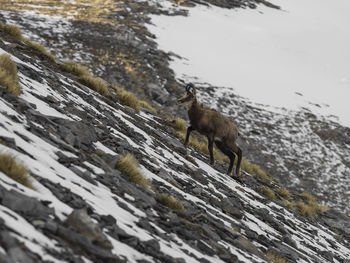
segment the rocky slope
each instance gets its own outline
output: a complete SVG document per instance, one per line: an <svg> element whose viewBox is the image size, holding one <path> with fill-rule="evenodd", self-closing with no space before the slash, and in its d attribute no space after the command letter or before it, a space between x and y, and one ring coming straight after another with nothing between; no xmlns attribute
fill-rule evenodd
<svg viewBox="0 0 350 263"><path fill-rule="evenodd" d="M294 262L348 262L349 256L350 226L348 217L332 208L312 220L284 207L283 198L279 196L272 202L257 191L263 186L278 187L273 181L265 181L244 172L236 179L225 175L226 165L217 163L214 168L208 165L208 157L191 148L189 158L174 129L161 117L145 110L138 113L120 104L118 98L111 89L111 96L104 97L77 82L74 76L60 71L57 64L44 58L20 42L2 34L0 53L8 53L17 64L18 74L23 91L19 97L9 94L3 86L0 90L0 151L10 153L29 168L33 189L23 186L0 172L0 262L269 262L273 257ZM117 161L126 153L132 153L139 162L141 173L151 182L151 187L137 186L125 174L115 169ZM161 194L169 194L181 201L184 209L174 210L162 205Z"/></svg>
<svg viewBox="0 0 350 263"><path fill-rule="evenodd" d="M1 2L0 21L21 26L24 36L47 46L59 59L72 59L89 67L94 73L112 83L123 87L147 98L160 108L167 110L176 116L186 117L185 111L176 105L176 99L183 91L179 86L173 71L169 67L169 62L178 55L159 50L154 36L147 30L146 23L151 23L149 14L188 15L182 6L194 6L200 4L212 4L226 8L243 7L254 7L259 3L278 8L263 1L167 1L135 1L96 1L92 4L88 1L53 2L37 1L39 2L23 1ZM246 157L251 161L258 164L270 174L300 192L306 191L312 192L328 205L349 212L348 204L350 200L348 176L350 172L349 138L350 130L326 118L317 116L306 110L295 112L282 109L272 109L265 106L252 104L245 98L231 95L223 88L211 87L207 85L201 85L203 102L226 113L237 122L244 135L241 143L244 147ZM223 93L230 95L223 99ZM215 97L214 101L209 98Z"/></svg>

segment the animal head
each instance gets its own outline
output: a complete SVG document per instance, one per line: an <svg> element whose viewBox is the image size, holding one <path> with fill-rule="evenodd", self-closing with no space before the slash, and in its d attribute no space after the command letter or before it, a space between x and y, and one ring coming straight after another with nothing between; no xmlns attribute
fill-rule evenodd
<svg viewBox="0 0 350 263"><path fill-rule="evenodd" d="M182 98L178 100L178 103L183 104L181 103L190 104L196 99L196 90L193 84L192 83L190 83L185 86L186 92Z"/></svg>

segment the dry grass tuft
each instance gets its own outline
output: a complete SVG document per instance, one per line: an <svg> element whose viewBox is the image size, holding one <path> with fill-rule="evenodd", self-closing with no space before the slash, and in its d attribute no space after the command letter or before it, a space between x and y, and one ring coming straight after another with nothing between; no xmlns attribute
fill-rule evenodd
<svg viewBox="0 0 350 263"><path fill-rule="evenodd" d="M281 187L276 189L276 193L282 197L286 200L291 200L291 195L289 190L285 187Z"/></svg>
<svg viewBox="0 0 350 263"><path fill-rule="evenodd" d="M121 104L128 106L132 108L138 113L140 112L140 103L138 98L131 92L125 90L125 89L114 86L113 88L116 92L119 98Z"/></svg>
<svg viewBox="0 0 350 263"><path fill-rule="evenodd" d="M130 181L134 182L136 184L146 187L150 187L150 183L149 182L142 174L139 169L139 164L135 157L131 154L126 154L128 155L123 156L117 163L115 168L119 170L129 177Z"/></svg>
<svg viewBox="0 0 350 263"><path fill-rule="evenodd" d="M176 118L176 119L171 120L171 126L177 131L182 132L186 132L187 130L186 123L184 119L180 118Z"/></svg>
<svg viewBox="0 0 350 263"><path fill-rule="evenodd" d="M165 194L160 194L157 198L158 201L162 204L174 210L183 210L184 208L183 204L178 200L172 196Z"/></svg>
<svg viewBox="0 0 350 263"><path fill-rule="evenodd" d="M272 181L273 179L267 175L267 173L258 166L259 165L253 164L248 161L243 157L242 160L241 165L241 169L248 173L252 175L254 175L265 181Z"/></svg>
<svg viewBox="0 0 350 263"><path fill-rule="evenodd" d="M48 51L47 50L44 46L38 43L35 43L28 39L23 38L23 42L29 47L35 50L44 55L52 61L56 60L55 59L55 57Z"/></svg>
<svg viewBox="0 0 350 263"><path fill-rule="evenodd" d="M313 217L314 215L313 211L309 210L309 207L304 202L300 201L296 203L296 208L297 208L300 215L302 216L306 216L307 213L310 216L308 217Z"/></svg>
<svg viewBox="0 0 350 263"><path fill-rule="evenodd" d="M4 25L0 20L0 30L3 30L4 29Z"/></svg>
<svg viewBox="0 0 350 263"><path fill-rule="evenodd" d="M319 205L317 202L316 197L309 193L301 193L300 196L308 202L306 203L300 201L296 203L296 206L300 215L303 216L307 216L312 219L320 213L328 210L328 207L326 206Z"/></svg>
<svg viewBox="0 0 350 263"><path fill-rule="evenodd" d="M18 80L17 69L17 68L16 64L12 61L10 56L6 54L2 54L4 55L0 55L0 85L6 87L8 92L18 97L21 93L21 87Z"/></svg>
<svg viewBox="0 0 350 263"><path fill-rule="evenodd" d="M111 94L110 93L107 87L107 83L102 79L97 77L92 76L88 69L87 68L76 63L71 61L67 62L65 62L59 66L64 71L75 75L79 77L79 82L85 85L91 89L94 90L104 96L108 96Z"/></svg>
<svg viewBox="0 0 350 263"><path fill-rule="evenodd" d="M106 83L103 79L89 75L84 75L79 77L79 82L80 82L88 87L93 90L94 90L104 96L109 96L110 94Z"/></svg>
<svg viewBox="0 0 350 263"><path fill-rule="evenodd" d="M79 77L86 75L90 75L90 74L89 70L85 67L78 64L72 61L68 61L70 62L65 62L59 66L64 71L75 75Z"/></svg>
<svg viewBox="0 0 350 263"><path fill-rule="evenodd" d="M266 256L271 262L276 263L289 263L287 262L289 261L284 258L270 251L268 252L267 252Z"/></svg>
<svg viewBox="0 0 350 263"><path fill-rule="evenodd" d="M282 204L284 204L284 206L290 210L295 210L295 204L296 206L295 202L292 202L286 201Z"/></svg>
<svg viewBox="0 0 350 263"><path fill-rule="evenodd" d="M269 188L264 186L259 188L259 192L260 192L265 196L271 200L275 200L275 197L276 199L274 192Z"/></svg>
<svg viewBox="0 0 350 263"><path fill-rule="evenodd" d="M33 187L28 176L29 171L27 169L22 163L16 161L15 157L10 154L0 154L0 171L7 175L9 177L21 184L29 188L33 188Z"/></svg>
<svg viewBox="0 0 350 263"><path fill-rule="evenodd" d="M18 40L21 40L22 39L22 35L21 30L18 26L12 25L5 25L3 29L6 34L10 35L14 38Z"/></svg>
<svg viewBox="0 0 350 263"><path fill-rule="evenodd" d="M148 110L153 113L156 113L157 112L156 109L151 106L151 104L144 100L139 100L140 107L144 108Z"/></svg>
<svg viewBox="0 0 350 263"><path fill-rule="evenodd" d="M316 197L314 196L310 193L308 193L304 192L298 195L301 197L309 203L313 203L316 202Z"/></svg>

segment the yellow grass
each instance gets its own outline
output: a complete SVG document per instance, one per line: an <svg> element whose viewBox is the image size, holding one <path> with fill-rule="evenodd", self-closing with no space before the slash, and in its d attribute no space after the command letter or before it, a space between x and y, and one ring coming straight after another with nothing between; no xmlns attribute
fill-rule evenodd
<svg viewBox="0 0 350 263"><path fill-rule="evenodd" d="M272 178L268 176L266 172L260 168L260 166L253 164L248 161L243 157L242 160L241 165L241 169L252 175L254 175L265 181L272 181Z"/></svg>
<svg viewBox="0 0 350 263"><path fill-rule="evenodd" d="M285 187L281 187L276 189L277 194L278 194L286 200L290 200L291 199L291 195L289 190Z"/></svg>
<svg viewBox="0 0 350 263"><path fill-rule="evenodd" d="M284 206L290 210L295 210L295 207L296 203L294 202L285 201L283 204L284 204Z"/></svg>
<svg viewBox="0 0 350 263"><path fill-rule="evenodd" d="M116 169L120 170L122 172L129 177L130 181L134 182L136 184L146 187L150 187L150 184L148 180L144 177L140 171L138 162L135 157L131 154L127 154L120 159L119 160L116 165Z"/></svg>
<svg viewBox="0 0 350 263"><path fill-rule="evenodd" d="M182 132L186 132L187 130L186 123L184 119L180 118L176 118L176 119L171 120L171 126L176 130Z"/></svg>
<svg viewBox="0 0 350 263"><path fill-rule="evenodd" d="M320 213L328 210L328 207L326 206L319 205L317 202L316 197L309 193L304 193L306 192L300 194L300 195L307 203L300 201L296 203L296 206L300 215L304 216L307 215L312 219Z"/></svg>
<svg viewBox="0 0 350 263"><path fill-rule="evenodd" d="M139 100L140 107L144 108L149 110L150 112L155 113L157 112L156 109L151 106L150 103L146 102L148 101L143 100Z"/></svg>
<svg viewBox="0 0 350 263"><path fill-rule="evenodd" d="M17 66L16 65L11 59L9 55L5 54L1 55L0 56L0 85L6 87L8 92L16 96L20 95L21 93L21 87L18 80L17 70Z"/></svg>
<svg viewBox="0 0 350 263"><path fill-rule="evenodd" d="M65 62L60 65L60 68L64 71L75 75L79 77L83 76L84 75L90 75L90 74L89 70L85 67L78 64L72 61L68 61L70 62Z"/></svg>
<svg viewBox="0 0 350 263"><path fill-rule="evenodd" d="M94 90L104 96L109 96L110 94L106 83L103 79L89 75L84 75L79 77L79 82L80 82L88 87L93 90Z"/></svg>
<svg viewBox="0 0 350 263"><path fill-rule="evenodd" d="M267 252L266 256L271 262L276 263L288 263L288 261L284 258L274 253L269 251L270 252Z"/></svg>
<svg viewBox="0 0 350 263"><path fill-rule="evenodd" d="M20 40L22 39L22 35L21 30L18 26L12 25L5 25L3 30L6 34L10 35L16 39Z"/></svg>
<svg viewBox="0 0 350 263"><path fill-rule="evenodd" d="M29 47L35 50L44 55L52 61L56 60L55 59L55 57L48 51L47 50L44 46L38 43L32 42L31 40L23 38L23 42Z"/></svg>
<svg viewBox="0 0 350 263"><path fill-rule="evenodd" d="M22 163L16 161L15 157L10 154L0 154L0 171L7 175L9 177L21 184L25 186L33 189L33 187L28 176L29 171L27 169Z"/></svg>
<svg viewBox="0 0 350 263"><path fill-rule="evenodd" d="M269 188L264 186L260 188L259 191L265 196L271 200L275 200L275 196L274 192Z"/></svg>
<svg viewBox="0 0 350 263"><path fill-rule="evenodd" d="M124 89L114 86L113 88L116 92L121 104L128 106L132 108L138 113L140 112L140 106L139 99L131 92L127 91Z"/></svg>
<svg viewBox="0 0 350 263"><path fill-rule="evenodd" d="M174 210L183 210L184 208L183 204L178 200L172 196L165 194L160 194L157 198L158 201L162 204Z"/></svg>

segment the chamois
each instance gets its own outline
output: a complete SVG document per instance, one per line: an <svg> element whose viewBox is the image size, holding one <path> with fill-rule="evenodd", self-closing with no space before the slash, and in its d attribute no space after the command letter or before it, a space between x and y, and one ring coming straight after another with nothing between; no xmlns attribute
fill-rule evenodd
<svg viewBox="0 0 350 263"><path fill-rule="evenodd" d="M193 84L186 85L186 93L183 98L178 100L179 103L186 103L188 106L188 116L190 121L190 125L187 129L186 139L183 146L187 147L190 135L192 131L196 130L201 134L206 136L208 140L208 148L210 155L210 164L214 166L213 144L214 142L221 152L229 157L230 162L227 174L230 175L232 171L236 153L238 157L236 168L236 176L239 176L241 160L242 160L242 150L238 147L236 143L238 136L238 129L235 123L224 116L215 110L205 107L198 102L196 96L196 90Z"/></svg>

